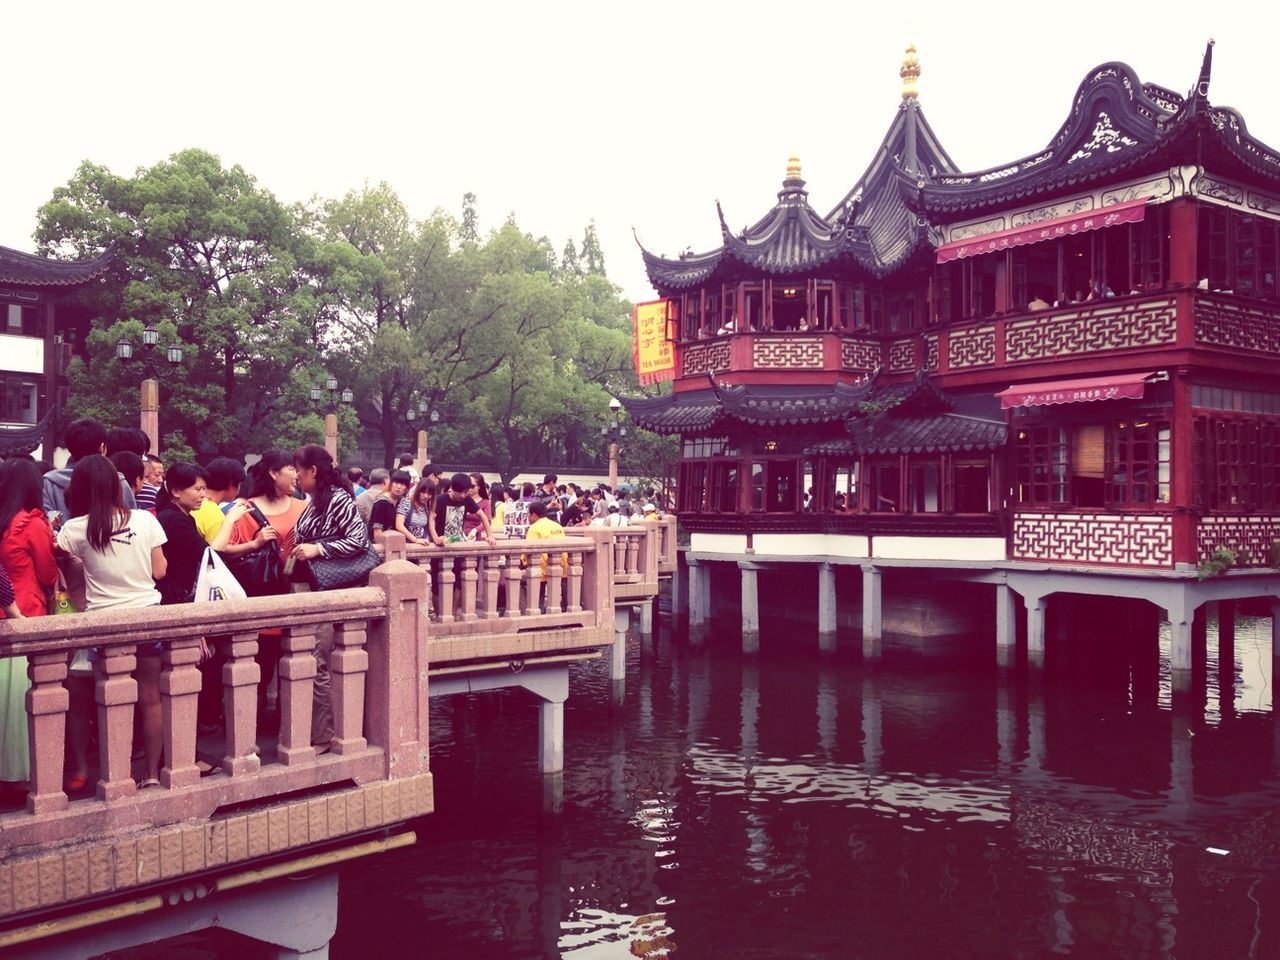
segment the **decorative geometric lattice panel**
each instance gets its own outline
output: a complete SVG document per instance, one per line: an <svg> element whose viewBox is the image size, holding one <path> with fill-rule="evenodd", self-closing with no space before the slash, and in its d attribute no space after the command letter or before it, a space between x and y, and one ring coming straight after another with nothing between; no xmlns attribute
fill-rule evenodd
<svg viewBox="0 0 1280 960"><path fill-rule="evenodd" d="M871 371L881 366L881 347L877 341L846 339L841 342L841 359L842 367L846 369L865 371Z"/></svg>
<svg viewBox="0 0 1280 960"><path fill-rule="evenodd" d="M1013 540L1013 559L1152 567L1172 567L1172 524L1169 517L1157 515L1049 514L1017 514L1014 519Z"/></svg>
<svg viewBox="0 0 1280 960"><path fill-rule="evenodd" d="M888 368L890 372L903 372L912 371L916 368L915 357L915 344L913 340L898 340L891 342L889 350L889 361Z"/></svg>
<svg viewBox="0 0 1280 960"><path fill-rule="evenodd" d="M783 337L781 338L758 338L753 341L753 364L755 368L788 368L819 369L823 368L823 347L821 337Z"/></svg>
<svg viewBox="0 0 1280 960"><path fill-rule="evenodd" d="M1253 304L1241 304L1202 297L1197 298L1195 306L1195 332L1197 342L1275 354L1280 353L1280 311Z"/></svg>
<svg viewBox="0 0 1280 960"><path fill-rule="evenodd" d="M1269 566L1272 545L1280 540L1280 517L1268 516L1241 516L1235 517L1211 516L1199 519L1197 530L1197 554L1199 559L1208 558L1217 547L1227 547L1237 553L1237 566ZM1242 549L1248 553L1247 559L1240 556Z"/></svg>
<svg viewBox="0 0 1280 960"><path fill-rule="evenodd" d="M1007 363L1128 348L1170 344L1176 342L1176 312L1174 298L1164 298L1137 303L1100 306L1009 321L1005 329L1005 356Z"/></svg>
<svg viewBox="0 0 1280 960"><path fill-rule="evenodd" d="M926 335L926 357L924 367L927 372L936 372L939 368L939 337L935 334Z"/></svg>
<svg viewBox="0 0 1280 960"><path fill-rule="evenodd" d="M730 366L730 353L728 341L717 341L719 342L686 346L683 351L683 372L685 376L728 370Z"/></svg>
<svg viewBox="0 0 1280 960"><path fill-rule="evenodd" d="M995 330L993 326L981 326L955 330L950 334L948 348L948 359L949 369L991 366L995 361Z"/></svg>

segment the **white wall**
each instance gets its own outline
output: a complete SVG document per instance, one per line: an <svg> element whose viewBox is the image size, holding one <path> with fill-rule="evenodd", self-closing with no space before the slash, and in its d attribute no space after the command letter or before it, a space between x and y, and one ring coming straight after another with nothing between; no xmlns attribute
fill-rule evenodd
<svg viewBox="0 0 1280 960"><path fill-rule="evenodd" d="M0 370L31 374L42 374L44 370L44 342L43 338L0 334Z"/></svg>

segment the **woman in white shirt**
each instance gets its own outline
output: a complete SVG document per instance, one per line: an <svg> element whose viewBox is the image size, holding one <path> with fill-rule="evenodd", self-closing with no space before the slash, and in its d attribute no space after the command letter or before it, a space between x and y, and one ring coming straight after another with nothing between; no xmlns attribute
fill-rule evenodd
<svg viewBox="0 0 1280 960"><path fill-rule="evenodd" d="M158 605L162 599L155 583L167 573L167 562L161 546L167 541L159 522L150 512L125 507L115 466L105 456L91 455L77 461L65 496L70 518L59 530L56 542L62 551L80 558L84 566L87 610L136 609ZM161 644L139 645L135 675L138 685L138 703L141 713L147 773L139 785L144 788L159 785L163 724L160 695Z"/></svg>

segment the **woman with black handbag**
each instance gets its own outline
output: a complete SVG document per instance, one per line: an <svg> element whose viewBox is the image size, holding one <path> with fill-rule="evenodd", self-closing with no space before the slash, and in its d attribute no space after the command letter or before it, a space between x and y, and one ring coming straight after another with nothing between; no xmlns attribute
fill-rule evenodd
<svg viewBox="0 0 1280 960"><path fill-rule="evenodd" d="M238 499L227 512L226 519L211 545L223 558L249 596L269 596L288 592L289 584L283 572L286 558L293 547L295 527L307 504L294 496L297 486L297 474L291 455L279 450L268 450L247 472L245 491L247 498ZM256 659L260 668L259 695L259 718L264 718L267 712L267 691L272 681L280 654L281 630L269 629L259 633L259 649ZM217 697L202 705L202 722L214 723L221 708L221 683L216 686Z"/></svg>
<svg viewBox="0 0 1280 960"><path fill-rule="evenodd" d="M370 541L368 529L356 506L349 481L337 468L327 450L317 445L307 445L296 452L294 460L300 489L311 498L295 529L295 545L289 555L301 571L294 570L294 589L331 590L366 585L371 571L381 562ZM333 721L328 661L334 638L332 627L318 631L315 650L317 669L313 690L312 743L322 749L327 749L332 737Z"/></svg>

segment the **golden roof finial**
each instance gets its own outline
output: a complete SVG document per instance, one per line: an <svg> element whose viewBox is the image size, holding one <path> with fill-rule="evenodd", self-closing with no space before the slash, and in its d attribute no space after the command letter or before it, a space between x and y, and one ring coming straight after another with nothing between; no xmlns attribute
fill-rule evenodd
<svg viewBox="0 0 1280 960"><path fill-rule="evenodd" d="M800 158L794 154L789 157L787 165L787 170L786 179L791 180L797 180L801 179L801 167Z"/></svg>
<svg viewBox="0 0 1280 960"><path fill-rule="evenodd" d="M903 83L902 96L903 100L915 100L918 96L918 82L921 70L915 47L913 43L907 46L900 73Z"/></svg>

